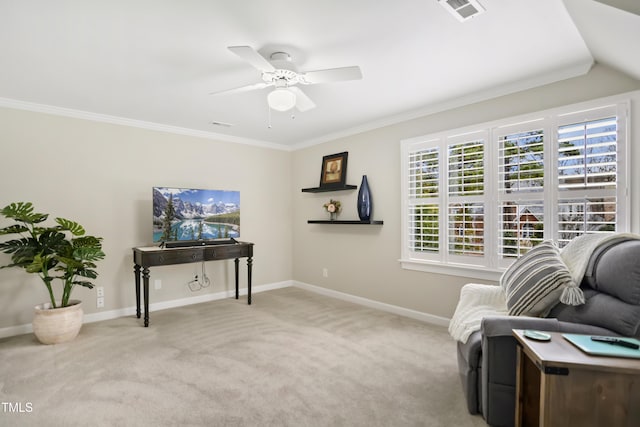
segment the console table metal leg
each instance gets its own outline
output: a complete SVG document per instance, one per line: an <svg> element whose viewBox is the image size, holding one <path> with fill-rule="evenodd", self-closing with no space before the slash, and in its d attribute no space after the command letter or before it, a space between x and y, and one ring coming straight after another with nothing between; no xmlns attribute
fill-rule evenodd
<svg viewBox="0 0 640 427"><path fill-rule="evenodd" d="M250 306L251 302L251 293L252 295L251 289L252 283L252 258L248 257L247 261L248 271L248 303Z"/></svg>
<svg viewBox="0 0 640 427"><path fill-rule="evenodd" d="M150 275L149 273L149 269L145 267L143 270L143 275L144 297L144 326L148 328L149 322L149 279Z"/></svg>
<svg viewBox="0 0 640 427"><path fill-rule="evenodd" d="M140 266L136 264L134 267L135 286L136 294L136 313L137 319L141 317L140 291L140 271L141 267Z"/></svg>
<svg viewBox="0 0 640 427"><path fill-rule="evenodd" d="M235 299L239 299L239 259L235 258L234 262L235 266Z"/></svg>

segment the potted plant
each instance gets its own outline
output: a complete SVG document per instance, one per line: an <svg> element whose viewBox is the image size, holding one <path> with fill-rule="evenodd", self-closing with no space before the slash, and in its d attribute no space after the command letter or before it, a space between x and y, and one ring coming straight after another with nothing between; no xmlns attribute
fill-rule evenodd
<svg viewBox="0 0 640 427"><path fill-rule="evenodd" d="M98 275L95 262L104 258L101 242L102 238L86 235L83 227L76 222L62 218L55 218L56 225L47 226L43 225L50 215L35 212L31 202L17 202L4 207L0 212L3 217L16 221L15 223L0 229L0 235L18 235L12 240L0 242L0 252L11 254L11 263L0 268L17 267L23 268L27 273L33 273L38 275L48 290L50 302L36 306L33 324L34 334L42 343L51 344L69 341L76 337L82 325L83 314L80 301L70 299L72 291L76 285L93 288L92 279L96 279ZM54 283L57 279L62 285L62 293L57 299L54 292Z"/></svg>

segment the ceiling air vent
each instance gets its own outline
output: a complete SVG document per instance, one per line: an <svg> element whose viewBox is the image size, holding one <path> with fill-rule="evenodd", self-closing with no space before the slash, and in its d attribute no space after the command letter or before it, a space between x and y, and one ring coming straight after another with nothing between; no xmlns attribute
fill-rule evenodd
<svg viewBox="0 0 640 427"><path fill-rule="evenodd" d="M485 11L484 7L476 0L438 0L439 3L448 11L460 21L463 22Z"/></svg>

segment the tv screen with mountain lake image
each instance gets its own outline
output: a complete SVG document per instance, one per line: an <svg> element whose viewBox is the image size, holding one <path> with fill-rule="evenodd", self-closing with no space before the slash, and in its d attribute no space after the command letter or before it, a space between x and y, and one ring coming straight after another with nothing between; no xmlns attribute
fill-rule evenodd
<svg viewBox="0 0 640 427"><path fill-rule="evenodd" d="M153 242L160 242L187 240L202 240L240 238L240 191L234 191L173 188L165 187L153 187Z"/></svg>

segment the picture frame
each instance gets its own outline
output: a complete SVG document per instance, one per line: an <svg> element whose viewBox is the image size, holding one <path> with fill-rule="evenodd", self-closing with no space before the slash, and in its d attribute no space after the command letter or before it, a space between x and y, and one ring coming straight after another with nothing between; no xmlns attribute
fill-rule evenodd
<svg viewBox="0 0 640 427"><path fill-rule="evenodd" d="M343 187L346 181L347 169L348 152L344 152L323 156L320 181L320 187L324 188L331 187Z"/></svg>

